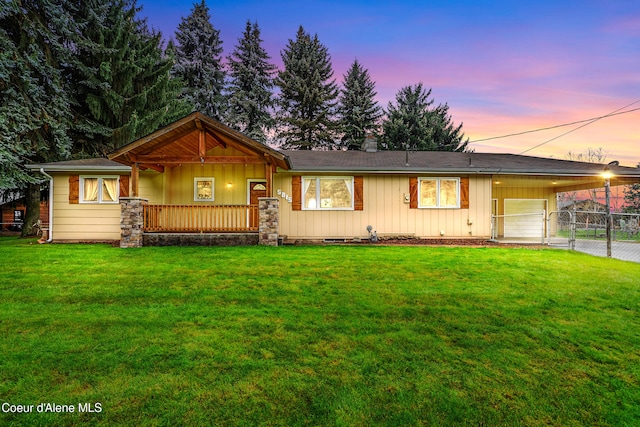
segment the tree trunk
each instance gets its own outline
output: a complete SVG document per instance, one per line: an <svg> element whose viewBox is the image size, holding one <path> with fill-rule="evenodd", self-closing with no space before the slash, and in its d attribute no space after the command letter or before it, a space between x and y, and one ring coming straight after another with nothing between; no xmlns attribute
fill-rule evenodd
<svg viewBox="0 0 640 427"><path fill-rule="evenodd" d="M41 194L40 189L40 184L29 184L26 193L25 201L26 211L24 222L21 234L21 237L34 236L37 230L33 226L40 219L40 198Z"/></svg>

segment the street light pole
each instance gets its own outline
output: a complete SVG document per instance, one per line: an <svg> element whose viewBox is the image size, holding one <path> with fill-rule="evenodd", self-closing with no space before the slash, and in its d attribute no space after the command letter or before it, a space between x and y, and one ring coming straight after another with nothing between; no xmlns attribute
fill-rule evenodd
<svg viewBox="0 0 640 427"><path fill-rule="evenodd" d="M608 166L606 166L603 175L604 179L605 195L605 201L606 223L606 239L607 257L612 258L612 222L610 202L610 179L612 175Z"/></svg>

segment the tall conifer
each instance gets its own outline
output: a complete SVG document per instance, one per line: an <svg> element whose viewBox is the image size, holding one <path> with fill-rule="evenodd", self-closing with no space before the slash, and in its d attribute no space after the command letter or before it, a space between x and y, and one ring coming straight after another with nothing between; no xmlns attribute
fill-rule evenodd
<svg viewBox="0 0 640 427"><path fill-rule="evenodd" d="M209 9L204 0L200 3L196 3L188 17L182 19L176 32L176 48L175 63L172 73L184 82L184 88L181 97L185 99L193 109L217 120L222 120L226 114L227 102L224 92L225 76L221 57L223 50L219 32L211 25Z"/></svg>
<svg viewBox="0 0 640 427"><path fill-rule="evenodd" d="M383 122L383 134L381 140L381 148L389 150L402 150L407 149L427 151L465 151L469 141L464 139L464 135L461 131L462 125L454 126L446 104L431 108L435 100L429 98L431 94L431 89L425 90L421 82L414 86L403 87L396 95L396 104L389 102L385 120Z"/></svg>
<svg viewBox="0 0 640 427"><path fill-rule="evenodd" d="M348 149L359 149L368 134L375 134L379 127L379 121L382 116L382 110L375 100L375 84L371 79L367 70L363 68L356 59L345 76L343 87L340 94L338 111L342 133L342 146Z"/></svg>
<svg viewBox="0 0 640 427"><path fill-rule="evenodd" d="M274 86L273 80L276 67L269 62L270 58L266 51L262 46L258 24L247 21L245 30L234 51L228 58L230 81L229 113L227 119L229 124L253 139L265 143L267 139L265 131L273 127L273 119L270 111L273 106L272 90Z"/></svg>
<svg viewBox="0 0 640 427"><path fill-rule="evenodd" d="M335 111L338 89L334 79L330 56L327 47L321 44L317 36L311 37L300 25L295 40L290 40L281 55L285 68L277 74L276 83L280 90L278 101L279 110L277 116L279 123L278 135L283 149L336 149L335 137L336 133Z"/></svg>
<svg viewBox="0 0 640 427"><path fill-rule="evenodd" d="M71 140L67 134L70 124L70 99L59 64L70 60L67 50L61 41L65 34L73 34L73 23L65 6L48 2L24 0L20 2L2 2L0 9L0 190L17 189L26 196L27 213L24 222L23 235L31 234L31 226L39 217L40 188L39 177L30 176L24 167L25 163L58 161L67 158L71 151Z"/></svg>
<svg viewBox="0 0 640 427"><path fill-rule="evenodd" d="M74 109L75 116L73 133L76 157L103 155L174 120L187 112L176 100L180 88L168 78L172 63L162 57L160 34L148 29L145 21L136 18L138 11L135 0L77 0L75 20L82 23L80 31L84 42L71 46L76 60L68 66L67 70L76 102Z"/></svg>

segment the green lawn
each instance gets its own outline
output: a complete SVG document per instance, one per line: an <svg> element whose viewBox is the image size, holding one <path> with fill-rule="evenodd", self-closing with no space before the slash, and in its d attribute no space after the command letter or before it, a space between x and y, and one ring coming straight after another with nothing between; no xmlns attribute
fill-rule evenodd
<svg viewBox="0 0 640 427"><path fill-rule="evenodd" d="M0 238L0 425L234 425L403 426L407 425L504 426L637 426L640 421L640 265L560 250L494 248L345 246L202 248L148 248L124 250L103 245L41 245L13 238ZM74 413L36 412L40 403L64 405ZM17 405L34 405L30 414L8 412Z"/></svg>

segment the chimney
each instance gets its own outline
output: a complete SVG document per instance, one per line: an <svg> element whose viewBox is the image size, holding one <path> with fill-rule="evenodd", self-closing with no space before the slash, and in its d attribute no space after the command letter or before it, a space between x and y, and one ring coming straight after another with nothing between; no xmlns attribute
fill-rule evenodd
<svg viewBox="0 0 640 427"><path fill-rule="evenodd" d="M363 142L361 146L361 151L368 152L377 152L377 140L374 134L368 134Z"/></svg>

